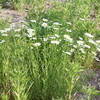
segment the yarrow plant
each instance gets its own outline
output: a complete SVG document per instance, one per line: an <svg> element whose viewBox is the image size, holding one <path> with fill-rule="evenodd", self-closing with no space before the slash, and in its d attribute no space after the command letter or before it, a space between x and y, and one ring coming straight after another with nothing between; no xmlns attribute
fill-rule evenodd
<svg viewBox="0 0 100 100"><path fill-rule="evenodd" d="M41 45L41 43L35 43L32 45L37 47Z"/></svg>
<svg viewBox="0 0 100 100"><path fill-rule="evenodd" d="M57 46L60 42L61 41L53 40L52 39L51 44L57 44Z"/></svg>
<svg viewBox="0 0 100 100"><path fill-rule="evenodd" d="M48 25L48 24L44 22L43 24L42 22L42 27L46 28Z"/></svg>
<svg viewBox="0 0 100 100"><path fill-rule="evenodd" d="M29 0L27 1L27 5L30 1L28 14L26 20L20 20L18 26L14 22L7 25L0 23L0 100L77 100L80 93L82 93L85 100L92 100L88 98L97 93L92 94L88 88L81 88L85 86L85 80L84 72L86 75L87 71L86 70L92 67L96 67L96 62L99 63L100 59L97 55L99 54L100 50L100 41L99 34L98 30L95 30L95 22L91 21L89 17L90 13L90 5L94 4L92 0L82 0L72 1L70 0L66 2L53 1L48 3L47 1L41 0L34 0L34 2ZM86 89L88 91L88 95L87 93ZM44 4L46 7L45 9Z"/></svg>

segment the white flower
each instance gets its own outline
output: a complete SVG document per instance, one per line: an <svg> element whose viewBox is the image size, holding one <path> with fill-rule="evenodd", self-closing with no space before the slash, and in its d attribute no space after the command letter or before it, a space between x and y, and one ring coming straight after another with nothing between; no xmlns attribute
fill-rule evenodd
<svg viewBox="0 0 100 100"><path fill-rule="evenodd" d="M20 34L16 35L14 36L16 37L20 37Z"/></svg>
<svg viewBox="0 0 100 100"><path fill-rule="evenodd" d="M30 48L33 49L33 47Z"/></svg>
<svg viewBox="0 0 100 100"><path fill-rule="evenodd" d="M91 53L95 56L98 54L92 51Z"/></svg>
<svg viewBox="0 0 100 100"><path fill-rule="evenodd" d="M43 18L43 21L46 22L49 20Z"/></svg>
<svg viewBox="0 0 100 100"><path fill-rule="evenodd" d="M75 48L77 48L77 46L75 45L72 46Z"/></svg>
<svg viewBox="0 0 100 100"><path fill-rule="evenodd" d="M5 30L0 30L0 33L4 33L8 31Z"/></svg>
<svg viewBox="0 0 100 100"><path fill-rule="evenodd" d="M85 52L83 48L78 49L84 54Z"/></svg>
<svg viewBox="0 0 100 100"><path fill-rule="evenodd" d="M74 52L74 49L71 49L70 52Z"/></svg>
<svg viewBox="0 0 100 100"><path fill-rule="evenodd" d="M69 25L71 25L73 24L69 22L65 22Z"/></svg>
<svg viewBox="0 0 100 100"><path fill-rule="evenodd" d="M36 20L30 20L31 22L36 23Z"/></svg>
<svg viewBox="0 0 100 100"><path fill-rule="evenodd" d="M84 21L86 20L82 18L78 18L82 21Z"/></svg>
<svg viewBox="0 0 100 100"><path fill-rule="evenodd" d="M96 50L100 52L100 48L96 48L98 49Z"/></svg>
<svg viewBox="0 0 100 100"><path fill-rule="evenodd" d="M8 34L2 34L2 36L8 36Z"/></svg>
<svg viewBox="0 0 100 100"><path fill-rule="evenodd" d="M43 38L43 41L48 41L48 38Z"/></svg>
<svg viewBox="0 0 100 100"><path fill-rule="evenodd" d="M47 23L42 23L42 27L46 28L48 25Z"/></svg>
<svg viewBox="0 0 100 100"><path fill-rule="evenodd" d="M53 40L52 39L51 44L57 44L57 46L60 42L61 41Z"/></svg>
<svg viewBox="0 0 100 100"><path fill-rule="evenodd" d="M35 40L38 38L34 37L31 39Z"/></svg>
<svg viewBox="0 0 100 100"><path fill-rule="evenodd" d="M5 40L1 40L0 43L1 44L5 42Z"/></svg>
<svg viewBox="0 0 100 100"><path fill-rule="evenodd" d="M73 32L70 30L66 29L66 32Z"/></svg>
<svg viewBox="0 0 100 100"><path fill-rule="evenodd" d="M27 37L31 38L29 37L33 37L33 35L27 34L26 33Z"/></svg>
<svg viewBox="0 0 100 100"><path fill-rule="evenodd" d="M10 24L10 26L11 28L17 26L15 25L17 24L14 23Z"/></svg>
<svg viewBox="0 0 100 100"><path fill-rule="evenodd" d="M55 30L59 30L59 28L52 28Z"/></svg>
<svg viewBox="0 0 100 100"><path fill-rule="evenodd" d="M55 25L63 25L57 22L52 23Z"/></svg>
<svg viewBox="0 0 100 100"><path fill-rule="evenodd" d="M77 41L78 45L83 45L84 43L84 41Z"/></svg>
<svg viewBox="0 0 100 100"><path fill-rule="evenodd" d="M31 36L35 35L35 30L33 29L27 29L27 33L28 31L29 35L33 35Z"/></svg>
<svg viewBox="0 0 100 100"><path fill-rule="evenodd" d="M59 38L60 36L57 34L55 34L55 37Z"/></svg>
<svg viewBox="0 0 100 100"><path fill-rule="evenodd" d="M27 29L28 33L32 33L36 30L33 29Z"/></svg>
<svg viewBox="0 0 100 100"><path fill-rule="evenodd" d="M19 27L23 28L27 28L25 29L29 28L25 25L22 25Z"/></svg>
<svg viewBox="0 0 100 100"><path fill-rule="evenodd" d="M83 38L81 37L78 38L81 40L83 40Z"/></svg>
<svg viewBox="0 0 100 100"><path fill-rule="evenodd" d="M92 48L88 45L82 45L86 48Z"/></svg>
<svg viewBox="0 0 100 100"><path fill-rule="evenodd" d="M97 45L97 44L94 40L90 39L89 40L88 42L92 44Z"/></svg>
<svg viewBox="0 0 100 100"><path fill-rule="evenodd" d="M5 28L6 33L7 31L11 31L13 29L11 28Z"/></svg>
<svg viewBox="0 0 100 100"><path fill-rule="evenodd" d="M3 33L3 30L0 30L0 33Z"/></svg>
<svg viewBox="0 0 100 100"><path fill-rule="evenodd" d="M73 39L68 35L64 35L65 40L71 42L73 42Z"/></svg>
<svg viewBox="0 0 100 100"><path fill-rule="evenodd" d="M95 56L96 61L100 62L100 59L96 57Z"/></svg>
<svg viewBox="0 0 100 100"><path fill-rule="evenodd" d="M100 40L96 40L96 43L100 44Z"/></svg>
<svg viewBox="0 0 100 100"><path fill-rule="evenodd" d="M70 36L65 34L64 37L64 38L68 39L66 38L70 38Z"/></svg>
<svg viewBox="0 0 100 100"><path fill-rule="evenodd" d="M41 43L37 42L39 43L35 43L32 45L37 47L41 45Z"/></svg>
<svg viewBox="0 0 100 100"><path fill-rule="evenodd" d="M90 38L93 38L94 36L88 33L84 33L84 35Z"/></svg>
<svg viewBox="0 0 100 100"><path fill-rule="evenodd" d="M66 29L66 32L73 32L70 30Z"/></svg>
<svg viewBox="0 0 100 100"><path fill-rule="evenodd" d="M64 52L64 51L62 52L68 55L71 55L71 52Z"/></svg>
<svg viewBox="0 0 100 100"><path fill-rule="evenodd" d="M55 39L57 37L54 36L52 36L48 38L52 39Z"/></svg>

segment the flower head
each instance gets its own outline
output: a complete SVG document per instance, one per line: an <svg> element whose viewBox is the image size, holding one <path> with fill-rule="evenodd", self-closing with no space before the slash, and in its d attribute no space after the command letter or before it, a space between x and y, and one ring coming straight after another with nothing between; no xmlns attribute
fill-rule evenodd
<svg viewBox="0 0 100 100"><path fill-rule="evenodd" d="M28 34L29 33L28 37L33 37L31 36L35 35L35 30L33 29L27 29Z"/></svg>
<svg viewBox="0 0 100 100"><path fill-rule="evenodd" d="M66 32L72 32L72 30L70 30L66 29Z"/></svg>
<svg viewBox="0 0 100 100"><path fill-rule="evenodd" d="M94 36L88 33L84 33L84 35L90 38L93 38Z"/></svg>
<svg viewBox="0 0 100 100"><path fill-rule="evenodd" d="M97 44L94 40L90 39L89 40L88 42L92 44L97 45Z"/></svg>
<svg viewBox="0 0 100 100"><path fill-rule="evenodd" d="M43 38L43 41L48 41L48 38Z"/></svg>
<svg viewBox="0 0 100 100"><path fill-rule="evenodd" d="M43 21L45 22L49 21L47 19L43 18Z"/></svg>
<svg viewBox="0 0 100 100"><path fill-rule="evenodd" d="M1 44L5 42L5 40L1 40L0 43Z"/></svg>
<svg viewBox="0 0 100 100"><path fill-rule="evenodd" d="M31 22L36 23L36 20L30 20Z"/></svg>
<svg viewBox="0 0 100 100"><path fill-rule="evenodd" d="M2 36L8 36L8 34L2 34Z"/></svg>
<svg viewBox="0 0 100 100"><path fill-rule="evenodd" d="M96 43L100 44L100 40L96 40Z"/></svg>
<svg viewBox="0 0 100 100"><path fill-rule="evenodd" d="M16 34L15 37L20 37L20 34Z"/></svg>
<svg viewBox="0 0 100 100"><path fill-rule="evenodd" d="M78 41L77 42L78 45L83 45L84 43L84 41L80 41L82 40Z"/></svg>
<svg viewBox="0 0 100 100"><path fill-rule="evenodd" d="M78 49L84 54L85 52L83 48Z"/></svg>
<svg viewBox="0 0 100 100"><path fill-rule="evenodd" d="M57 34L55 34L55 37L59 38L60 36Z"/></svg>
<svg viewBox="0 0 100 100"><path fill-rule="evenodd" d="M88 45L83 45L84 47L90 49L88 48L92 48Z"/></svg>
<svg viewBox="0 0 100 100"><path fill-rule="evenodd" d="M63 51L64 54L71 55L71 52L67 52Z"/></svg>
<svg viewBox="0 0 100 100"><path fill-rule="evenodd" d="M42 22L42 27L46 28L47 26L48 28L48 24L44 22L43 24Z"/></svg>
<svg viewBox="0 0 100 100"><path fill-rule="evenodd" d="M69 22L65 22L69 25L71 25L73 24Z"/></svg>
<svg viewBox="0 0 100 100"><path fill-rule="evenodd" d="M53 28L55 30L59 30L59 28L55 28L57 27Z"/></svg>
<svg viewBox="0 0 100 100"><path fill-rule="evenodd" d="M57 44L57 46L60 42L61 41L53 40L52 39L51 44Z"/></svg>
<svg viewBox="0 0 100 100"><path fill-rule="evenodd" d="M82 18L78 18L82 21L84 21L86 20Z"/></svg>
<svg viewBox="0 0 100 100"><path fill-rule="evenodd" d="M73 40L70 36L66 34L67 35L64 35L65 40L71 42L73 42Z"/></svg>
<svg viewBox="0 0 100 100"><path fill-rule="evenodd" d="M57 37L54 36L52 36L48 38L52 39L55 39Z"/></svg>
<svg viewBox="0 0 100 100"><path fill-rule="evenodd" d="M37 42L39 43L35 43L32 45L37 47L41 45L41 43Z"/></svg>
<svg viewBox="0 0 100 100"><path fill-rule="evenodd" d="M52 23L55 25L63 25L57 22Z"/></svg>

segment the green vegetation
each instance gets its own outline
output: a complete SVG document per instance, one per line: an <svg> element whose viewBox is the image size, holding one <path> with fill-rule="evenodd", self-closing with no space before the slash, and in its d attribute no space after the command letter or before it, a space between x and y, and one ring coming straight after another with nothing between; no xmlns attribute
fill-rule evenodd
<svg viewBox="0 0 100 100"><path fill-rule="evenodd" d="M99 0L95 2L92 0L70 0L65 2L53 1L49 3L43 0L28 0L30 1L22 0L9 0L13 4L13 8L17 10L19 9L21 10L25 4L29 4L31 6L28 12L28 16L26 17L27 21L22 23L17 27L14 23L8 23L4 20L0 20L0 100L76 100L77 96L76 96L78 92L83 92L83 100L94 100L94 96L99 95L98 91L93 87L85 85L86 79L83 75L87 69L93 66L96 61L100 63L100 61L96 56L97 51L100 51L100 36L99 29L96 29L98 23L99 23L100 19L98 14L100 13L98 9L100 9L99 4ZM94 66L99 68L100 66L98 63L99 66ZM94 4L93 8L90 6Z"/></svg>

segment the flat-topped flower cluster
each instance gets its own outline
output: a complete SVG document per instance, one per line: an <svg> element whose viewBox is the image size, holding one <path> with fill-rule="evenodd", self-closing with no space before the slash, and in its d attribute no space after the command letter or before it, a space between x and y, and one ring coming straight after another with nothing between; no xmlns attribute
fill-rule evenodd
<svg viewBox="0 0 100 100"><path fill-rule="evenodd" d="M16 27L16 25L14 23L10 24L10 28L5 28L4 30L0 30L0 34L2 37L1 41L0 39L0 44L2 44L6 42L6 39L5 41L4 37L8 37L12 34L9 33L14 32L12 37L18 37L16 38L20 37L18 38L25 36L23 37L32 42L30 43L32 44L30 48L33 49L33 48L42 46L48 44L48 47L52 45L52 46L59 48L56 46L62 47L62 53L65 54L70 55L70 56L77 51L77 53L81 55L81 54L86 56L87 54L92 53L93 57L95 57L96 53L96 51L100 51L100 40L95 40L95 35L91 34L87 32L84 33L82 37L80 35L76 41L72 35L73 33L72 29L67 29L69 28L65 27L65 31L64 32L66 33L60 34L60 30L63 25L62 23L49 21L48 19L43 18L41 23L40 21L40 23L35 20L30 20L29 22L34 26L32 27L31 28L27 22L22 23L20 26ZM67 25L71 26L74 25L70 22L66 22ZM38 23L38 27L37 25ZM39 31L39 35L38 33ZM42 36L41 34L42 32Z"/></svg>

